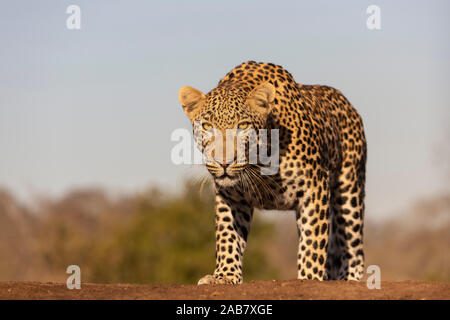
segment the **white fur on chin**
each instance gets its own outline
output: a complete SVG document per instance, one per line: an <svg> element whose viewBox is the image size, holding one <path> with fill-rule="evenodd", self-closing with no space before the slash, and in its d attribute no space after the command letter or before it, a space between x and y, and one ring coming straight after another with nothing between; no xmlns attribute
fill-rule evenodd
<svg viewBox="0 0 450 320"><path fill-rule="evenodd" d="M238 180L239 179L235 178L230 179L229 177L226 177L222 179L215 179L215 182L219 185L223 187L230 187L235 185L238 181Z"/></svg>

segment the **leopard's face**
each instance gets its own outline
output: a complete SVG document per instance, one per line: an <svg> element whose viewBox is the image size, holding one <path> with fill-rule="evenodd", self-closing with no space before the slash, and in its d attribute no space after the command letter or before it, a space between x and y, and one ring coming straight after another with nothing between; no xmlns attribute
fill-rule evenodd
<svg viewBox="0 0 450 320"><path fill-rule="evenodd" d="M220 118L220 114L216 114L208 112L199 116L193 123L194 137L197 146L205 156L206 162L206 167L217 183L224 186L231 186L237 183L240 179L245 170L250 170L250 155L257 150L256 144L258 140L259 129L265 128L265 119L257 114L251 114L245 111L245 106L241 106L243 112L230 123L224 123L221 121L214 121L214 118ZM223 107L217 110L225 111L228 107Z"/></svg>
<svg viewBox="0 0 450 320"><path fill-rule="evenodd" d="M265 85L257 88L250 93L231 87L216 89L205 95L191 87L184 87L180 90L179 97L186 113L192 122L195 142L200 151L205 155L206 167L219 186L229 187L235 185L241 180L242 175L251 174L257 164L257 145L261 142L259 138L260 130L266 128L269 111L269 106L274 90L271 85Z"/></svg>

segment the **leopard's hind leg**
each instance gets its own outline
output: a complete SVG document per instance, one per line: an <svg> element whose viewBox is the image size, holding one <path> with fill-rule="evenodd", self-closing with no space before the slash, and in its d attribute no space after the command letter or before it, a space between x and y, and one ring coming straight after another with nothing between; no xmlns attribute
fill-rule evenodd
<svg viewBox="0 0 450 320"><path fill-rule="evenodd" d="M364 273L363 228L364 224L365 172L365 164L366 158L365 149L365 145L362 141L360 154L355 153L349 154L344 161L332 191L331 200L332 207L331 214L331 229L328 250L326 268L329 279L359 280L363 277Z"/></svg>

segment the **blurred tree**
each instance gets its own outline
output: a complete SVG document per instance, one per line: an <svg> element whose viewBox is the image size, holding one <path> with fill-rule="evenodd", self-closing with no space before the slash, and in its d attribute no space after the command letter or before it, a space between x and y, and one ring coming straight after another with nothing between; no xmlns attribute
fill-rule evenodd
<svg viewBox="0 0 450 320"><path fill-rule="evenodd" d="M88 276L87 281L108 283L113 282L144 283L195 283L200 277L213 271L215 266L215 243L214 210L213 195L209 191L200 192L198 186L188 181L185 186L185 190L180 196L168 197L155 190L138 199L137 210L129 221L115 230L110 236L101 240L93 249L89 263L91 271ZM250 244L245 260L244 276L247 280L259 278L272 278L276 276L275 268L267 261L264 252L265 245L271 238L274 231L270 224L256 219L249 240Z"/></svg>

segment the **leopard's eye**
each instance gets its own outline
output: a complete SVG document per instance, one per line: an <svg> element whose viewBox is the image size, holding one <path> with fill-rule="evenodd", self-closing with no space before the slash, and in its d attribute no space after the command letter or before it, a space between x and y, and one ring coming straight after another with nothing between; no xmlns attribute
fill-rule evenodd
<svg viewBox="0 0 450 320"><path fill-rule="evenodd" d="M203 129L207 131L212 129L213 128L212 124L208 123L209 122L204 122L202 125Z"/></svg>
<svg viewBox="0 0 450 320"><path fill-rule="evenodd" d="M250 123L249 121L245 121L238 124L238 129L240 129L244 130L250 127Z"/></svg>

